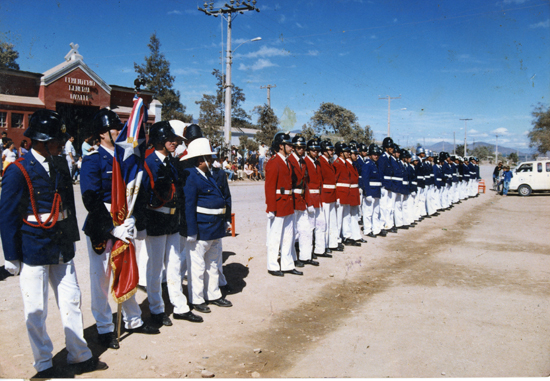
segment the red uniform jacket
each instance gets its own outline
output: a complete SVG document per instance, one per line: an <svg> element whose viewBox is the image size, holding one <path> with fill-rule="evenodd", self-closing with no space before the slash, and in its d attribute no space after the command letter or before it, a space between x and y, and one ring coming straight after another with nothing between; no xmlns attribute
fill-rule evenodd
<svg viewBox="0 0 550 381"><path fill-rule="evenodd" d="M336 201L336 180L335 171L334 167L330 164L328 160L325 156L321 156L318 161L320 169L321 167L322 179L321 202L326 203L332 203Z"/></svg>
<svg viewBox="0 0 550 381"><path fill-rule="evenodd" d="M349 201L350 206L356 206L360 205L360 195L358 181L359 183L359 176L358 172L353 163L351 159L346 159L346 165L350 172L350 182L351 182L348 201Z"/></svg>
<svg viewBox="0 0 550 381"><path fill-rule="evenodd" d="M337 199L339 199L341 204L349 204L349 194L351 181L350 180L350 171L343 158L338 158L333 164L335 169L336 177L336 195Z"/></svg>
<svg viewBox="0 0 550 381"><path fill-rule="evenodd" d="M305 163L302 158L298 157L294 152L288 158L288 162L292 170L292 182L294 202L294 209L302 211L306 210L305 191L305 187L306 167Z"/></svg>
<svg viewBox="0 0 550 381"><path fill-rule="evenodd" d="M291 170L287 165L285 161L280 154L276 154L267 164L265 170L266 174L265 187L265 194L267 207L266 212L273 212L278 217L283 217L294 213L292 193L292 187Z"/></svg>
<svg viewBox="0 0 550 381"><path fill-rule="evenodd" d="M313 161L310 157L306 155L305 161L308 175L306 181L306 188L305 199L308 207L312 205L315 209L321 207L321 197L322 175L322 171L318 161L317 160Z"/></svg>

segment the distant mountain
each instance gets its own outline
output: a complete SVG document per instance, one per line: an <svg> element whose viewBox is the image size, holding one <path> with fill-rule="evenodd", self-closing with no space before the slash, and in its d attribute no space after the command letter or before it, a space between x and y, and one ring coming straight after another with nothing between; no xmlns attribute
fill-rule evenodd
<svg viewBox="0 0 550 381"><path fill-rule="evenodd" d="M453 151L453 145L447 142L441 141L425 148L438 152L442 151L451 152ZM480 147L484 146L488 147L491 152L495 152L495 144L488 143L484 142L476 142L467 146L469 152L476 147ZM506 156L512 153L518 153L518 150L511 148L498 145L498 153ZM519 157L527 156L531 156L532 152L519 151Z"/></svg>

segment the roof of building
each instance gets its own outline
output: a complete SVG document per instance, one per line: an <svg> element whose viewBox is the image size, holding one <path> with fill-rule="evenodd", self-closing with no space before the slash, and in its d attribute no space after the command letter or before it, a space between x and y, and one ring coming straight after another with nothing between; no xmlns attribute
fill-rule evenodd
<svg viewBox="0 0 550 381"><path fill-rule="evenodd" d="M0 102L4 103L25 104L33 105L38 106L44 106L44 103L37 97L21 96L4 94L0 94Z"/></svg>

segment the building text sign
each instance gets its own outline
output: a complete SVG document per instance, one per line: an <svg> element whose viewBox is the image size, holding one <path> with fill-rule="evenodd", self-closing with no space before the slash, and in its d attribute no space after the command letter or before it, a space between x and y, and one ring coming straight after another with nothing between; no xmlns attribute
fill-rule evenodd
<svg viewBox="0 0 550 381"><path fill-rule="evenodd" d="M68 89L70 93L68 97L76 103L83 104L90 104L93 97L92 93L97 93L96 83L92 80L76 78L72 77L65 77L65 81L68 85Z"/></svg>

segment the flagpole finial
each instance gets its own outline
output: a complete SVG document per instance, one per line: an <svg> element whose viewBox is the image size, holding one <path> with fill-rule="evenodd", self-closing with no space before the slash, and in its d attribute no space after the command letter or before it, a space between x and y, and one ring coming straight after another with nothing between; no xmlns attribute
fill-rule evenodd
<svg viewBox="0 0 550 381"><path fill-rule="evenodd" d="M145 80L141 77L138 77L134 82L135 90L136 94L139 94L140 90L141 91L140 87L145 85L146 84Z"/></svg>

